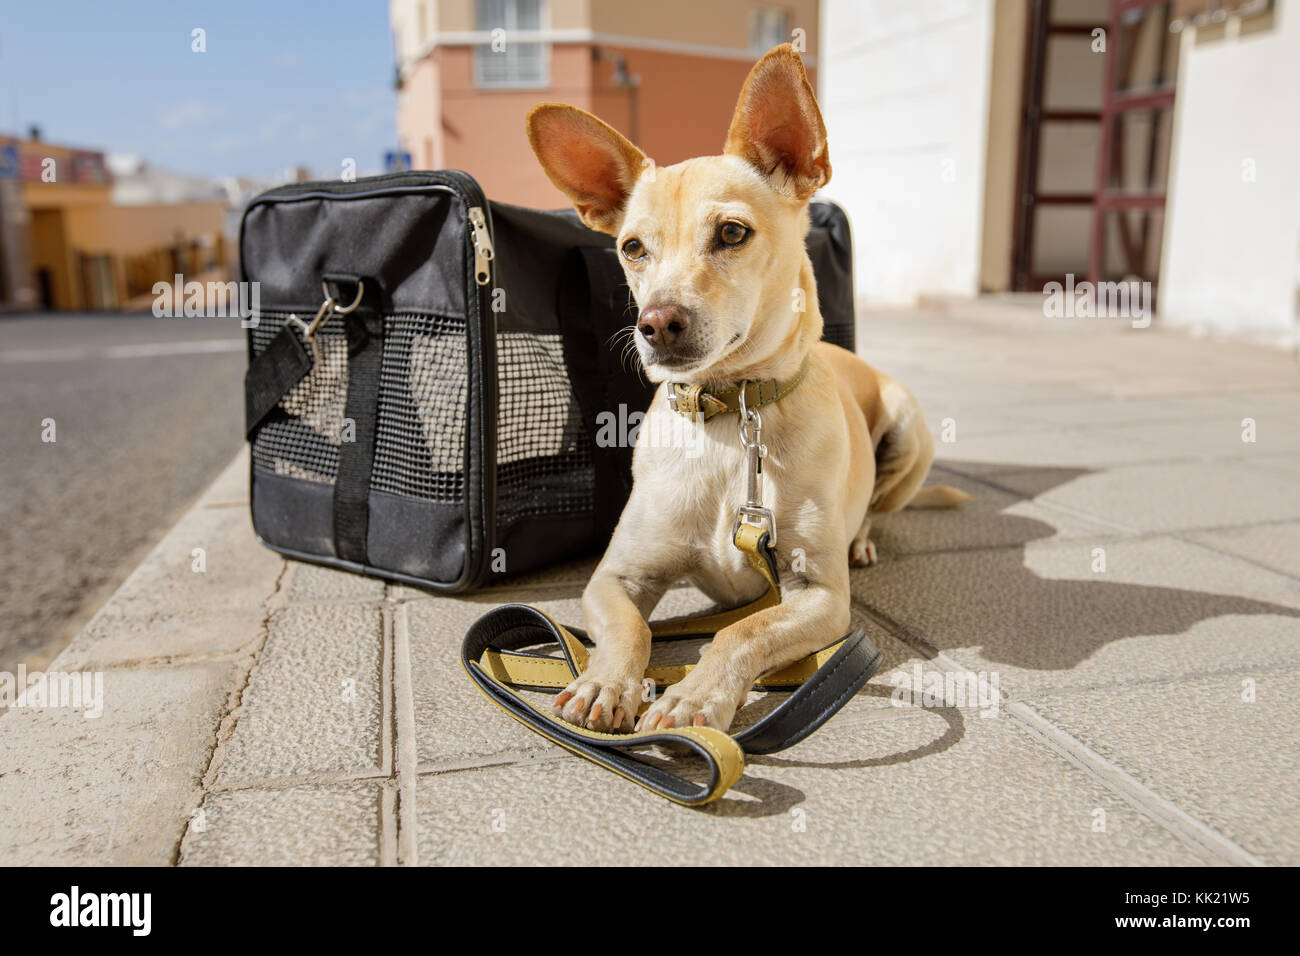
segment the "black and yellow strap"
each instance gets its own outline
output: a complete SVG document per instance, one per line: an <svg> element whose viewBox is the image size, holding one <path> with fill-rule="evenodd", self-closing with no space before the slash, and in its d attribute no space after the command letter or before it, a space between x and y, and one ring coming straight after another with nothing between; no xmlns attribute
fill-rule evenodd
<svg viewBox="0 0 1300 956"><path fill-rule="evenodd" d="M481 692L509 715L555 743L677 803L694 807L719 799L743 772L745 753L770 754L798 743L832 717L877 669L883 657L860 628L814 654L761 678L755 685L767 689L793 689L793 693L763 719L734 736L709 727L680 727L633 734L600 733L570 725L520 695L517 688L544 690L563 688L585 671L589 657L581 629L564 627L536 607L516 604L499 607L480 618L468 632L462 646L462 667ZM769 590L754 603L728 612L651 624L655 639L707 637L733 621L779 602L774 566L765 533L751 534L737 529L737 543L769 582ZM684 745L703 759L710 773L701 783L636 758L628 749L669 742ZM693 665L652 666L646 673L661 688L682 679ZM518 652L521 647L558 643L564 656L553 658Z"/></svg>

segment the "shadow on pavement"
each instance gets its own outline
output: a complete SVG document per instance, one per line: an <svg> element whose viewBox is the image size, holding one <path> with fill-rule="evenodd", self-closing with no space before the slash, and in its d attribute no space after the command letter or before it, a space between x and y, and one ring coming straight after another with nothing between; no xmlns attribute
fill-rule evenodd
<svg viewBox="0 0 1300 956"><path fill-rule="evenodd" d="M906 565L923 557L921 553L899 554L894 550L908 538L923 537L928 522L953 522L943 535L961 540L959 547L936 554L963 552L961 571L978 570L978 580L952 578L950 587L936 588L932 568L916 584L935 589L928 599L945 603L942 626L924 632L905 620L896 620L872 601L870 581L877 568L854 574L854 599L910 645L932 652L978 644L989 660L1037 670L1069 670L1110 642L1131 637L1182 634L1200 622L1224 615L1273 615L1300 619L1300 609L1229 594L1214 593L1212 579L1197 589L1118 583L1097 575L1097 580L1058 580L1041 577L1025 565L1025 545L1054 536L1058 530L1044 521L1000 512L1092 472L1087 469L943 462L944 469L967 478L962 484L979 498L981 483L993 494L1014 496L998 513L978 510L978 501L952 512L905 512L882 520L876 537L885 571L896 577L907 574ZM1019 491L998 483L992 472L1014 470ZM936 475L931 482L948 478Z"/></svg>

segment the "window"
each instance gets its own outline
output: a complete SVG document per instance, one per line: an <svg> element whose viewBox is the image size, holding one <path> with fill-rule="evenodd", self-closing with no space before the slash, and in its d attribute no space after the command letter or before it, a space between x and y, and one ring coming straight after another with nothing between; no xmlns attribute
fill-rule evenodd
<svg viewBox="0 0 1300 956"><path fill-rule="evenodd" d="M767 7L756 7L751 14L751 25L750 48L752 52L763 53L776 46L791 41L790 14L786 9Z"/></svg>
<svg viewBox="0 0 1300 956"><path fill-rule="evenodd" d="M489 43L477 46L474 51L475 85L481 88L544 88L549 82L549 46L543 43L519 41L512 35L520 31L536 31L542 28L542 0L475 0L475 31L491 33Z"/></svg>

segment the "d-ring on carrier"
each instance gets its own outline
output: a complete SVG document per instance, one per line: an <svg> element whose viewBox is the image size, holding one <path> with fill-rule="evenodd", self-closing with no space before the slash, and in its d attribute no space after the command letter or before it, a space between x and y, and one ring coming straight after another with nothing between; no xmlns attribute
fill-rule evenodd
<svg viewBox="0 0 1300 956"><path fill-rule="evenodd" d="M347 315L354 311L361 303L364 292L364 282L358 279L357 292L353 302L346 307L340 307L330 293L328 283L322 281L322 288L325 299L310 324L303 321L295 314L290 313L289 320L295 323L303 333L303 342L311 347L314 364L319 365L321 358L316 338L319 328L334 315Z"/></svg>

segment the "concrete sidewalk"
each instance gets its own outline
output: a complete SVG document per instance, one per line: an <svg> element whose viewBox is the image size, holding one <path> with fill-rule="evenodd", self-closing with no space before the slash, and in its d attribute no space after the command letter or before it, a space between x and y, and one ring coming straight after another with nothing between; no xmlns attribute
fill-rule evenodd
<svg viewBox="0 0 1300 956"><path fill-rule="evenodd" d="M1095 320L1047 320L982 308L964 315L867 313L860 320L860 352L914 389L940 442L934 478L976 495L962 512L905 512L878 525L879 566L854 571L854 616L887 655L878 676L827 726L791 751L750 759L745 776L720 803L698 811L677 807L548 744L491 707L460 672L456 652L469 623L498 603L523 600L574 622L590 563L575 563L455 599L281 560L255 542L247 519L246 457L241 455L50 668L103 673L104 715L89 720L78 709L22 707L0 716L0 863L210 864L675 863L1300 864L1300 375L1291 354ZM894 706L895 683L975 674L996 682L997 698L958 706ZM696 599L682 588L666 599L677 612Z"/></svg>

